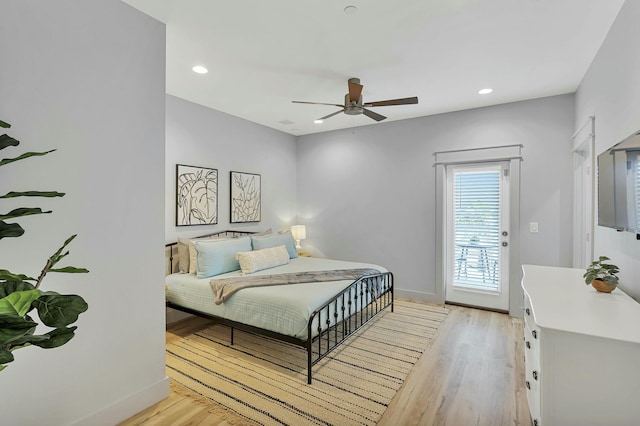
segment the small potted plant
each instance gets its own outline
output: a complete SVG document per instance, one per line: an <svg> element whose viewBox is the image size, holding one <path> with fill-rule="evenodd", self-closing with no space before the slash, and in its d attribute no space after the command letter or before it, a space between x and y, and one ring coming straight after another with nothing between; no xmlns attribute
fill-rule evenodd
<svg viewBox="0 0 640 426"><path fill-rule="evenodd" d="M583 276L587 285L591 284L598 292L610 293L617 287L619 279L616 274L620 272L618 266L605 263L605 262L611 259L605 256L600 256L598 260L592 262L590 266L586 270L586 272Z"/></svg>

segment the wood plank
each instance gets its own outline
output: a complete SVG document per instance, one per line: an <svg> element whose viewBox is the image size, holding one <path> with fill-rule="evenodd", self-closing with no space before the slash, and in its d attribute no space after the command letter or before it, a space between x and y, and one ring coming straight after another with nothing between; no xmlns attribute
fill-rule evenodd
<svg viewBox="0 0 640 426"><path fill-rule="evenodd" d="M432 341L430 349L418 361L379 422L381 426L410 425L468 425L472 424L511 425L531 425L524 384L523 320L503 314L457 306L447 306L451 312ZM172 383L169 397L120 424L121 426L144 425L203 425L223 426L227 425L216 404ZM210 321L193 317L169 325L167 329L167 343L208 325ZM243 419L230 423L247 424Z"/></svg>

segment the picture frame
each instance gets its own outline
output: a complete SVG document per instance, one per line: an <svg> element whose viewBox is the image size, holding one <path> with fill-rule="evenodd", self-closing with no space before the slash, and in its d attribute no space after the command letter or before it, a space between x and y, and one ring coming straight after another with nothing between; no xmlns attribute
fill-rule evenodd
<svg viewBox="0 0 640 426"><path fill-rule="evenodd" d="M261 222L261 175L250 173L231 171L230 174L230 223L240 223Z"/></svg>
<svg viewBox="0 0 640 426"><path fill-rule="evenodd" d="M176 166L176 226L212 225L218 223L218 169L178 164Z"/></svg>

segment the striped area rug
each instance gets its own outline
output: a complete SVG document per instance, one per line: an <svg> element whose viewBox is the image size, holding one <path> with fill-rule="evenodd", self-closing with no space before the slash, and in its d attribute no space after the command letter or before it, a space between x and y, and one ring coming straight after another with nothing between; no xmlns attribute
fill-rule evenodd
<svg viewBox="0 0 640 426"><path fill-rule="evenodd" d="M234 346L229 345L230 331L226 326L214 325L167 345L167 374L175 382L208 399L228 414L230 423L270 425L376 425L415 363L428 348L431 340L448 313L448 309L436 306L396 300L394 314L387 310L380 314L313 368L313 384L308 386L306 378L306 352L303 348L236 330Z"/></svg>

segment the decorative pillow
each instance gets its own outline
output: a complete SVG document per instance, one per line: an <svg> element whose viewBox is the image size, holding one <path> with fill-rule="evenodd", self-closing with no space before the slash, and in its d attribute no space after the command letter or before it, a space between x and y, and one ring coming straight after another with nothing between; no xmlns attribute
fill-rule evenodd
<svg viewBox="0 0 640 426"><path fill-rule="evenodd" d="M290 259L289 254L284 245L280 245L275 247L245 252L238 252L237 257L243 274L248 274L262 270L271 268L289 263Z"/></svg>
<svg viewBox="0 0 640 426"><path fill-rule="evenodd" d="M295 245L292 235L290 231L286 231L286 232L278 234L263 236L252 236L251 238L253 249L258 250L284 245L291 259L298 257L297 251Z"/></svg>
<svg viewBox="0 0 640 426"><path fill-rule="evenodd" d="M202 237L179 239L178 242L178 268L181 273L187 273L196 274L196 254L193 246L196 241L203 241L216 240L229 239L229 237L219 236L213 236L211 237Z"/></svg>
<svg viewBox="0 0 640 426"><path fill-rule="evenodd" d="M242 237L226 240L196 241L194 245L197 256L197 278L205 278L240 269L239 261L236 258L236 254L241 251L251 251L251 239L248 237Z"/></svg>

